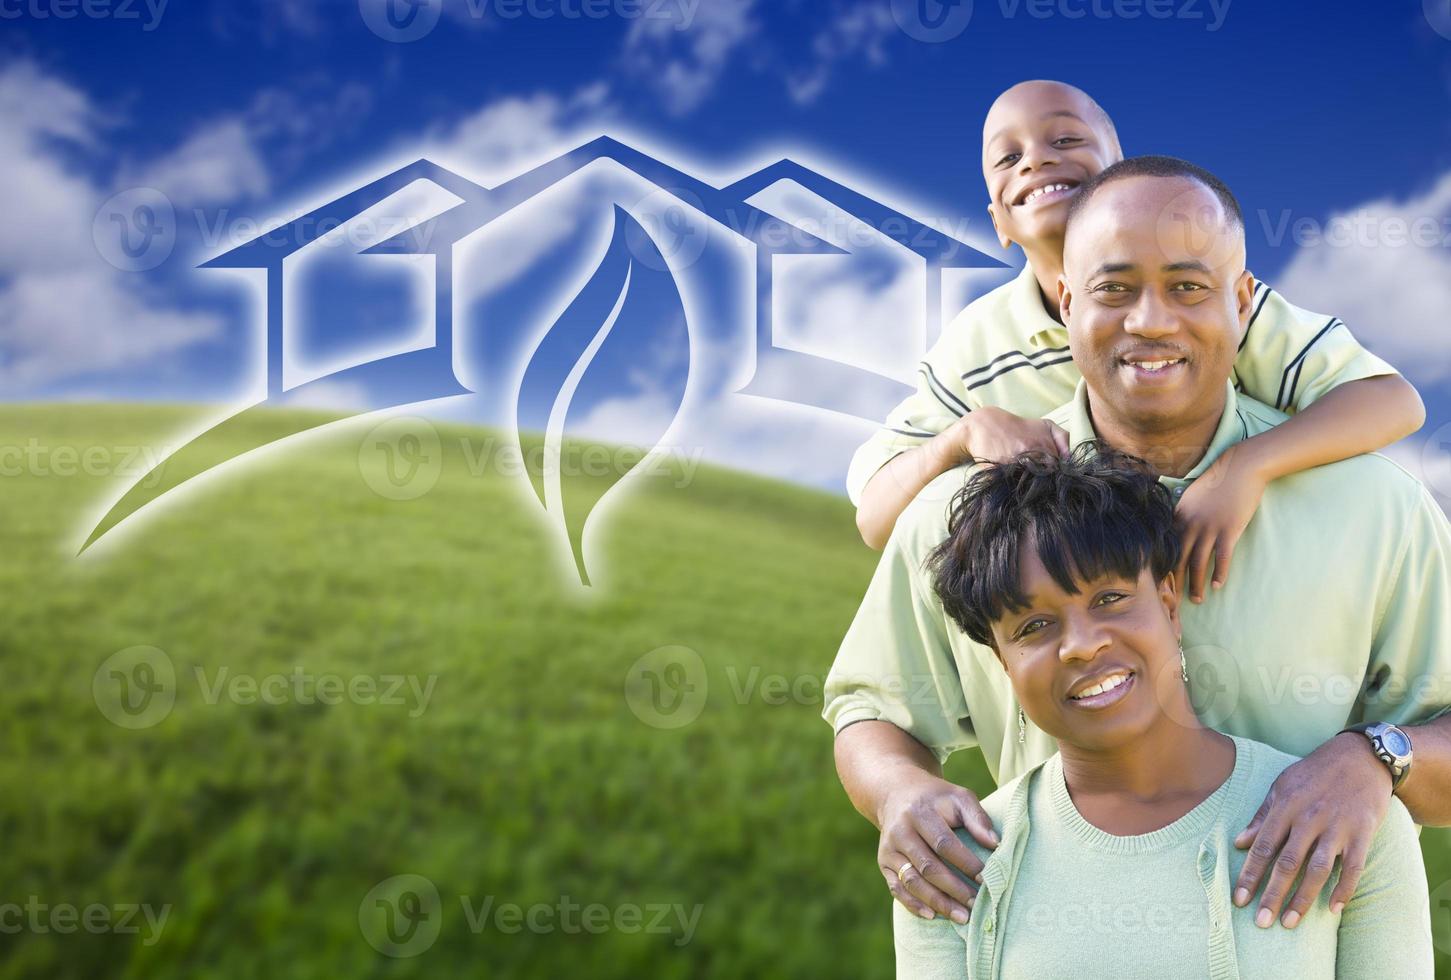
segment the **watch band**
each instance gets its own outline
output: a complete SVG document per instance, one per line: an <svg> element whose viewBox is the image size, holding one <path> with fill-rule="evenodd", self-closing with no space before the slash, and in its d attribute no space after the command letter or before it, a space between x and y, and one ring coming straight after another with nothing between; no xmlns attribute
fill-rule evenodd
<svg viewBox="0 0 1451 980"><path fill-rule="evenodd" d="M1396 790L1409 772L1413 759L1412 753L1408 752L1404 757L1404 763L1397 763L1397 757L1384 747L1379 731L1384 728L1393 728L1405 738L1408 745L1412 744L1409 737L1400 727L1389 723L1377 722L1369 722L1348 726L1341 730L1341 734L1348 733L1359 733L1364 735L1370 740L1373 753L1387 768L1392 777L1392 790Z"/></svg>

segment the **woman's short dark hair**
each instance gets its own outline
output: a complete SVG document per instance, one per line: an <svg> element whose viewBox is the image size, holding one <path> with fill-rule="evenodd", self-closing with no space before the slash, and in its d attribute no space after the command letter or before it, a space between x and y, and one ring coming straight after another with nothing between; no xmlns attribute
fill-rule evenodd
<svg viewBox="0 0 1451 980"><path fill-rule="evenodd" d="M972 640L994 646L990 625L1005 614L1025 610L1030 602L1022 590L1020 548L1031 537L1038 556L1055 582L1069 594L1078 594L1081 584L1110 574L1133 579L1147 566L1158 583L1178 564L1181 548L1171 496L1145 461L1092 441L1080 446L1067 458L1040 451L1026 452L1009 461L979 468L953 498L947 538L927 559L936 592L949 616Z"/></svg>

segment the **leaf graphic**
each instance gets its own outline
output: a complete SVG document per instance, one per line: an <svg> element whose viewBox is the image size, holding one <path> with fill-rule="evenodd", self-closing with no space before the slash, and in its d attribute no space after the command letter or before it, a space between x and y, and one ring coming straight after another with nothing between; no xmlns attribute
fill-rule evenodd
<svg viewBox="0 0 1451 980"><path fill-rule="evenodd" d="M620 206L614 206L614 234L601 262L531 355L522 378L516 404L516 435L537 499L568 539L582 584L591 584L582 548L585 526L598 501L640 461L624 461L617 452L603 473L590 473L567 450L581 448L579 440L566 441L584 419L599 406L645 392L652 413L641 430L630 433L631 441L651 450L671 426L684 399L688 374L689 339L683 303L668 264L644 228ZM543 453L525 452L523 434L527 429L545 433Z"/></svg>

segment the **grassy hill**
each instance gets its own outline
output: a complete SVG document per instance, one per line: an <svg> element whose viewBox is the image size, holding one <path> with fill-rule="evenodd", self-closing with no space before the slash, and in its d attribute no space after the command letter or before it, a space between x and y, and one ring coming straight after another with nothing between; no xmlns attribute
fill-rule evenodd
<svg viewBox="0 0 1451 980"><path fill-rule="evenodd" d="M594 594L569 586L569 560L536 521L518 479L475 470L506 441L485 430L436 425L443 455L436 485L410 500L379 486L366 441L374 422L345 422L229 473L76 560L73 550L124 481L108 474L134 446L171 446L196 409L106 406L0 408L0 445L23 450L4 459L0 578L0 728L8 750L0 758L0 901L35 906L43 926L0 937L0 976L255 977L552 976L628 977L891 975L888 901L874 865L875 832L852 811L835 779L819 686L874 566L840 498L716 469L640 481L596 545L604 567ZM54 917L57 907L103 906L114 923L130 903L169 913L157 937L138 914L135 933L94 932ZM139 716L116 712L121 682L161 691ZM1433 883L1451 878L1444 836L1426 831ZM952 774L984 790L982 771L963 753ZM318 682L353 692L325 704Z"/></svg>

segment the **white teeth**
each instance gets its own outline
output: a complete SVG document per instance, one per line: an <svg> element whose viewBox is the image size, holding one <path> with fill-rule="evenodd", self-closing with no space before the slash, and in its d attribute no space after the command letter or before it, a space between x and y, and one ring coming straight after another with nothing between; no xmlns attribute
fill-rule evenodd
<svg viewBox="0 0 1451 980"><path fill-rule="evenodd" d="M1071 697L1076 700L1091 697L1115 689L1128 679L1128 674L1120 673L1112 676Z"/></svg>
<svg viewBox="0 0 1451 980"><path fill-rule="evenodd" d="M1061 183L1056 183L1033 189L1024 199L1023 204L1027 204L1044 194L1056 191L1065 191L1071 189L1069 185Z"/></svg>
<svg viewBox="0 0 1451 980"><path fill-rule="evenodd" d="M1161 370L1171 365L1181 363L1181 359L1173 359L1171 360L1158 360L1152 361L1134 362L1136 367L1147 371L1154 372Z"/></svg>

